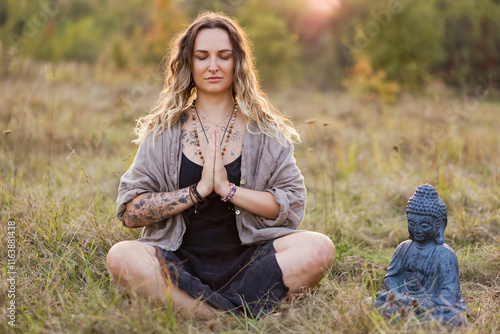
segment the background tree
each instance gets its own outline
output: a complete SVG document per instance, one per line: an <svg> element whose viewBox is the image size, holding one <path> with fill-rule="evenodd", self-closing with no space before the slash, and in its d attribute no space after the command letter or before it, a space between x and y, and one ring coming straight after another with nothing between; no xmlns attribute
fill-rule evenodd
<svg viewBox="0 0 500 334"><path fill-rule="evenodd" d="M365 9L364 18L357 24L355 33L352 37L353 51L354 58L367 57L370 61L375 71L382 70L387 74L387 79L399 81L404 87L414 90L421 88L430 78L432 68L443 61L444 57L443 43L444 33L444 23L440 14L436 9L436 4L434 0L424 2L408 1L401 1L398 6L391 6L386 3L377 3Z"/></svg>
<svg viewBox="0 0 500 334"><path fill-rule="evenodd" d="M443 46L446 51L444 61L439 69L443 78L448 84L458 88L463 92L474 90L478 83L485 85L484 81L490 81L491 76L500 77L500 2L493 0L460 1L442 0L438 2L439 11L444 19L445 27L445 35L443 41Z"/></svg>
<svg viewBox="0 0 500 334"><path fill-rule="evenodd" d="M300 64L301 50L296 35L293 34L288 27L285 18L280 16L271 2L264 0L250 0L246 4L237 14L240 22L248 34L253 45L253 47L260 79L267 85L285 85L293 83L296 84L301 76L300 69ZM256 11L261 13L255 16Z"/></svg>
<svg viewBox="0 0 500 334"><path fill-rule="evenodd" d="M109 64L122 68L140 67L160 64L168 49L170 39L204 10L222 11L237 18L245 28L253 41L257 67L263 84L269 88L296 85L325 90L339 89L353 73L368 73L376 77L351 81L351 86L366 82L376 83L377 87L365 87L370 91L381 95L390 86L390 95L397 91L396 86L409 91L422 90L430 80L443 81L463 93L475 91L479 84L492 88L500 79L500 3L496 0L390 0L382 2L365 0L320 0L316 1L286 0L267 1L263 0L191 0L187 1L159 0L101 1L97 0L77 1L49 0L30 1L4 0L0 5L0 42L2 66L1 72L5 74L11 66L11 60L27 58L52 62L69 61ZM358 71L369 67L370 71Z"/></svg>

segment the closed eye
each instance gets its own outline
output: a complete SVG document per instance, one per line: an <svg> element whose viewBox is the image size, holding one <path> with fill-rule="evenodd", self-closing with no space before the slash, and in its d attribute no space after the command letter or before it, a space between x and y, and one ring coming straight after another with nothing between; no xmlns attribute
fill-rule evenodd
<svg viewBox="0 0 500 334"><path fill-rule="evenodd" d="M218 57L221 59L225 60L230 59L233 55L233 54L232 50L226 49L225 49L217 52ZM195 50L194 53L194 55L197 59L202 60L207 59L209 56L209 52L205 50Z"/></svg>
<svg viewBox="0 0 500 334"><path fill-rule="evenodd" d="M232 51L226 51L219 53L219 58L223 59L224 60L230 59L232 56Z"/></svg>

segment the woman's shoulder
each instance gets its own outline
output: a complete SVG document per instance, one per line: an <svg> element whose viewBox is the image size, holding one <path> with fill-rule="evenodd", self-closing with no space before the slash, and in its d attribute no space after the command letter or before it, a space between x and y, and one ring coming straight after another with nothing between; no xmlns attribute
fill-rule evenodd
<svg viewBox="0 0 500 334"><path fill-rule="evenodd" d="M247 129L249 140L255 141L259 142L267 148L278 152L289 149L293 149L293 144L288 140L283 132L278 129L275 130L271 133L266 133L261 129L259 127L255 121L250 120L247 125Z"/></svg>
<svg viewBox="0 0 500 334"><path fill-rule="evenodd" d="M179 120L171 126L159 130L155 133L156 132L148 133L139 145L147 149L158 150L158 147L162 147L169 144L171 142L175 141L180 135L181 128Z"/></svg>

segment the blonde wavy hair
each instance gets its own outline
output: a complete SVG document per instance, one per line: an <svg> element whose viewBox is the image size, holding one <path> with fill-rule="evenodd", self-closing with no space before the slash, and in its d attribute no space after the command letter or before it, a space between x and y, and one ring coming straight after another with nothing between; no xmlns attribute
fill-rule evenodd
<svg viewBox="0 0 500 334"><path fill-rule="evenodd" d="M232 89L233 97L238 103L241 112L249 119L255 122L262 133L275 138L285 146L286 140L292 142L301 140L298 133L293 127L291 121L287 118L272 105L261 89L257 79L251 47L242 28L232 19L222 13L204 12L198 16L190 26L173 39L167 65L165 69L165 76L164 85L157 102L148 115L138 119L135 131L137 138L132 142L139 144L150 134L157 136L177 122L186 108L196 96L196 87L192 75L192 63L195 39L199 31L203 29L211 29L220 28L227 32L233 48L234 72Z"/></svg>

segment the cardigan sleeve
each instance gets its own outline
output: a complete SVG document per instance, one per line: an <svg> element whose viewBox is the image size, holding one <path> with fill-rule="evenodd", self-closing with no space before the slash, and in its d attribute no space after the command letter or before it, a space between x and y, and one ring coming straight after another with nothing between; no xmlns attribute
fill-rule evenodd
<svg viewBox="0 0 500 334"><path fill-rule="evenodd" d="M162 178L162 167L163 156L161 140L153 139L153 135L148 135L139 146L136 156L132 164L125 174L122 175L118 191L117 204L117 218L124 224L123 218L126 204L142 193L151 192L159 192Z"/></svg>
<svg viewBox="0 0 500 334"><path fill-rule="evenodd" d="M277 203L280 207L279 217L274 220L265 219L263 223L268 227L281 227L297 229L304 218L306 203L306 189L303 176L296 164L296 161L293 155L294 149L293 144L287 142L286 146L279 144L279 155L274 154L277 146L273 146L269 154L263 154L262 158L262 162L267 170L263 173L269 173L269 179L264 190L273 194Z"/></svg>

